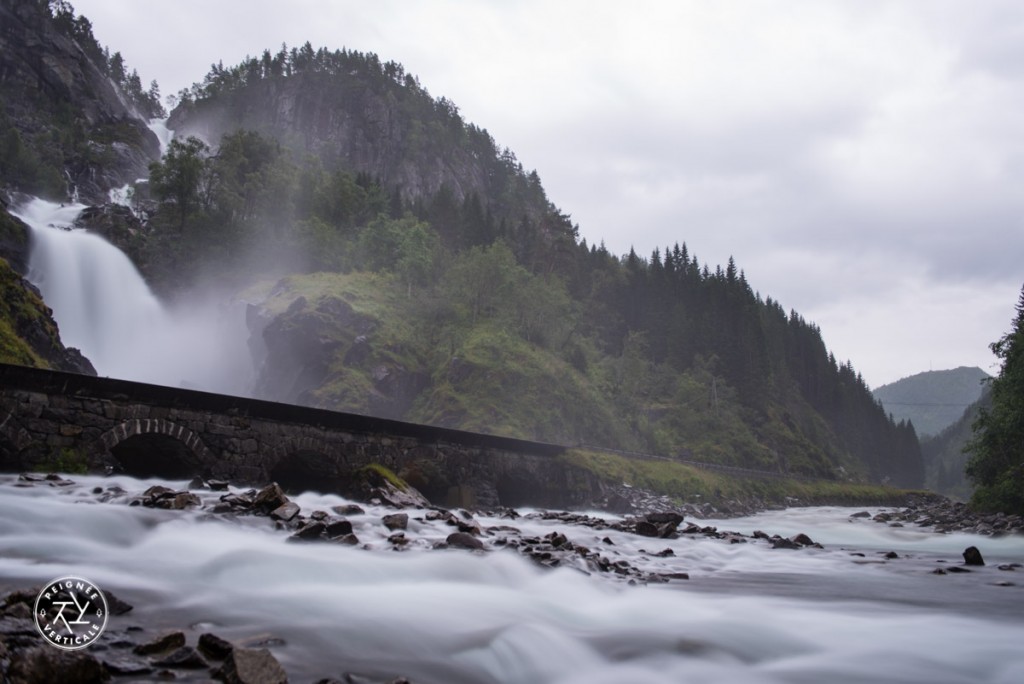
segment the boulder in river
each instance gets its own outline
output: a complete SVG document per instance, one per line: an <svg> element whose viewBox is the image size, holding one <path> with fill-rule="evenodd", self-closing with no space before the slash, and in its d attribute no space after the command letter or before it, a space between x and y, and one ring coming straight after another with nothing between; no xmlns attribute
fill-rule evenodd
<svg viewBox="0 0 1024 684"><path fill-rule="evenodd" d="M965 565L978 566L984 566L985 564L981 552L974 546L969 546L962 554L964 559Z"/></svg>
<svg viewBox="0 0 1024 684"><path fill-rule="evenodd" d="M473 550L483 550L484 546L482 542L471 534L464 532L455 532L447 536L446 541L449 547Z"/></svg>
<svg viewBox="0 0 1024 684"><path fill-rule="evenodd" d="M108 681L110 676L101 663L92 655L83 651L67 651L44 645L18 651L11 657L6 680L14 684L32 684L46 682L59 682L63 684L91 684Z"/></svg>
<svg viewBox="0 0 1024 684"><path fill-rule="evenodd" d="M234 648L221 667L215 675L227 684L286 684L288 680L284 669L268 649Z"/></svg>

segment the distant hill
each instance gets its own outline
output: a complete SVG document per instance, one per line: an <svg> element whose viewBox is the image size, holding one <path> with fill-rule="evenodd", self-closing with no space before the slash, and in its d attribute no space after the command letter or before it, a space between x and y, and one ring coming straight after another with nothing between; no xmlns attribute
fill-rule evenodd
<svg viewBox="0 0 1024 684"><path fill-rule="evenodd" d="M921 439L922 454L925 462L925 481L926 487L945 495L965 500L971 496L972 487L965 477L964 471L968 457L962 450L973 435L972 426L982 408L989 409L991 405L991 393L989 385L982 385L983 393L979 400L967 407L958 420L935 436Z"/></svg>
<svg viewBox="0 0 1024 684"><path fill-rule="evenodd" d="M982 381L990 376L978 367L960 367L949 370L924 372L875 389L872 394L880 401L887 412L891 413L896 421L905 420L912 422L919 436L935 436L958 420L969 405L979 400L982 394Z"/></svg>

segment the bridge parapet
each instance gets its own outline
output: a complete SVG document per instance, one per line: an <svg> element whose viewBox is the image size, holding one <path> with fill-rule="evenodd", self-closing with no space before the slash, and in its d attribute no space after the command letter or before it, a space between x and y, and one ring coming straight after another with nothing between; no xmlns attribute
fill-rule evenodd
<svg viewBox="0 0 1024 684"><path fill-rule="evenodd" d="M481 506L524 505L568 507L587 504L600 496L601 484L593 474L555 458L565 450L561 446L243 398L0 364L0 469L8 471L42 470L113 469L136 475L187 479L195 475L225 479L241 484L262 484L273 479L291 487L340 491L353 470L376 462L402 474L435 503L448 503L453 495L461 504L473 500Z"/></svg>

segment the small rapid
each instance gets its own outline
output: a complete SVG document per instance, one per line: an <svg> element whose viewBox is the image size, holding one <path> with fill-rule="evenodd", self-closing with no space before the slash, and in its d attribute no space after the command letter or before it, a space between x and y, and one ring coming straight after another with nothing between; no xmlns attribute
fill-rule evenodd
<svg viewBox="0 0 1024 684"><path fill-rule="evenodd" d="M357 672L385 682L401 674L418 683L749 682L1020 682L1024 673L1024 592L1018 571L1000 571L994 563L1024 560L1024 544L1019 536L996 539L960 536L982 548L990 565L961 575L932 575L935 566L958 563L960 554L944 555L945 536L918 530L904 532L848 516L856 509L799 509L756 516L747 522L769 532L790 524L823 543L825 549L779 550L757 541L739 544L698 536L659 540L613 530L596 530L524 513L517 520L477 515L487 552L433 549L452 529L409 508L408 545L392 545L381 517L395 510L363 503L363 512L348 515L359 546L322 542L294 543L267 518L211 513L221 493L196 490L204 506L186 511L165 511L127 504L154 483L182 489L187 483L117 477L73 476L74 486L24 486L13 476L0 477L0 585L17 588L78 572L136 606L122 621L215 632L231 640L264 639L295 682ZM525 536L560 531L573 541L639 565L690 572L689 581L635 586L612 573L594 574L572 567L545 569L494 542L510 524ZM308 492L291 496L305 514L351 503L336 495ZM844 545L873 538L901 557L885 562L872 548ZM665 547L674 555L655 555Z"/></svg>

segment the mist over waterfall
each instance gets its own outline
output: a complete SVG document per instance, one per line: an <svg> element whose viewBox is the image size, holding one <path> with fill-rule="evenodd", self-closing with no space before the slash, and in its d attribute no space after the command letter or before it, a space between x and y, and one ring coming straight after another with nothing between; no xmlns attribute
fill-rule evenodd
<svg viewBox="0 0 1024 684"><path fill-rule="evenodd" d="M51 307L64 345L77 348L91 361L100 375L172 386L183 386L232 394L247 394L252 383L252 367L246 347L247 334L242 306L224 306L213 300L192 301L172 309L164 306L152 292L128 257L100 236L71 227L85 206L78 204L60 205L40 199L33 199L12 212L32 228L32 245L28 279L39 288L47 305Z"/></svg>

